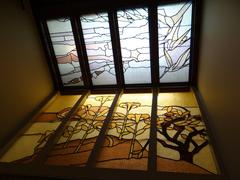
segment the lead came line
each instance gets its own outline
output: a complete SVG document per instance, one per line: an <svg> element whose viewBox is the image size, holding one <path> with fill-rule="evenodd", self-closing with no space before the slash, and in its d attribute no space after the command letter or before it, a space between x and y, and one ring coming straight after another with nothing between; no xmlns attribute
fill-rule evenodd
<svg viewBox="0 0 240 180"><path fill-rule="evenodd" d="M79 106L80 105L84 103L89 94L89 91L84 92L82 95L79 99L75 104L73 107L65 117L66 118L63 118L62 122L55 132L49 139L46 144L36 157L33 162L33 164L43 164L47 158L48 155L53 148L55 144L61 136L64 131L64 130L68 123L68 121L73 113L76 111Z"/></svg>
<svg viewBox="0 0 240 180"><path fill-rule="evenodd" d="M87 163L87 167L93 167L95 164L97 156L99 152L104 141L105 136L108 126L109 123L111 119L114 112L115 108L122 93L122 90L121 90L117 92L112 103L107 116L105 120L104 121L102 128L97 138L96 142L92 151L90 155Z"/></svg>

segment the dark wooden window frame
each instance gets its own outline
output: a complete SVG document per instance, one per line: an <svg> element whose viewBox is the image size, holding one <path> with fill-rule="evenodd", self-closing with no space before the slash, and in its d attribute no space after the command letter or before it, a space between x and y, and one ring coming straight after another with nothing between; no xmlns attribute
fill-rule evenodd
<svg viewBox="0 0 240 180"><path fill-rule="evenodd" d="M196 5L198 0L150 0L152 1L142 0L139 1L135 0L122 1L118 0L113 3L109 3L109 1L103 0L104 1L90 0L87 2L59 0L51 1L44 0L39 2L31 1L32 9L41 34L43 44L48 58L48 62L56 85L55 84L56 89L63 93L73 93L80 92L84 90L89 90L125 89L142 89L154 87L158 87L164 90L189 90L190 86L196 83L196 74L197 64L195 56L195 44L196 46L195 37L196 11ZM159 83L159 66L158 37L158 30L157 9L158 5L175 3L178 2L192 2L192 18L191 41L189 76L189 82L171 83ZM151 84L124 84L124 77L121 53L120 40L119 36L117 16L116 11L122 9L135 8L145 7L148 8L149 20L150 59L151 73ZM83 35L79 16L87 14L95 13L98 12L106 12L108 13L112 45L117 84L115 85L93 85L92 83L90 70ZM62 17L68 17L70 18L80 65L84 84L84 86L76 86L64 87L62 83L61 78L52 44L46 23L47 20L59 18Z"/></svg>

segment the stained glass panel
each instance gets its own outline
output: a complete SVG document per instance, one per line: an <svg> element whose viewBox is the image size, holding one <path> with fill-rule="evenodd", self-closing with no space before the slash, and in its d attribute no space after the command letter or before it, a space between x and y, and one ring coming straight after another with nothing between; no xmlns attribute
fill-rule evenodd
<svg viewBox="0 0 240 180"><path fill-rule="evenodd" d="M166 5L162 5L158 6L158 29L159 51L159 64L160 78L160 82L166 83L171 82L189 82L189 72L190 54L191 32L191 25L192 7L191 3L178 3L176 4Z"/></svg>
<svg viewBox="0 0 240 180"><path fill-rule="evenodd" d="M67 18L63 18L65 19L48 20L47 23L50 35L58 65L63 85L66 86L82 86L83 84L82 76L79 61L78 55L77 53L74 39L70 20Z"/></svg>
<svg viewBox="0 0 240 180"><path fill-rule="evenodd" d="M218 172L215 160L210 143L208 137L206 127L204 123L197 103L193 93L191 92L183 92L179 93L158 93L158 108L157 131L157 171L176 172L186 173L209 174L217 174Z"/></svg>
<svg viewBox="0 0 240 180"><path fill-rule="evenodd" d="M108 14L106 13L100 13L98 14L87 15L80 17L81 21L84 38L87 52L90 69L91 72L93 85L109 85L116 84L116 80L115 69L114 65L112 48L111 37L109 27Z"/></svg>
<svg viewBox="0 0 240 180"><path fill-rule="evenodd" d="M80 97L79 95L73 95L61 96L59 95L50 105L46 107L40 115L35 119L33 123L16 141L5 154L1 157L0 162L5 162L26 163L31 162L38 153L44 146L50 137L61 123L61 121Z"/></svg>
<svg viewBox="0 0 240 180"><path fill-rule="evenodd" d="M152 98L152 94L123 94L120 99L118 105L111 121L110 122L104 143L101 149L97 160L96 167L101 168L126 169L147 170L148 158L150 125L150 121Z"/></svg>
<svg viewBox="0 0 240 180"><path fill-rule="evenodd" d="M81 166L85 166L91 152L101 129L104 121L107 115L115 95L113 94L104 95L98 94L100 95L90 95L82 106L80 106L75 114L73 114L68 125L65 129L61 137L51 152L47 159L46 164L53 165L68 165Z"/></svg>
<svg viewBox="0 0 240 180"><path fill-rule="evenodd" d="M151 83L150 57L149 40L148 16L148 8L139 8L137 9L130 9L122 11L118 11L117 13L119 29L122 57L124 74L125 84L132 84Z"/></svg>

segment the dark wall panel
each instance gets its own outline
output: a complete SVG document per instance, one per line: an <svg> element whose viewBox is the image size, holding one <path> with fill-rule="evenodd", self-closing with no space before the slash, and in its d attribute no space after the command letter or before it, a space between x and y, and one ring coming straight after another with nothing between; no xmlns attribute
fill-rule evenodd
<svg viewBox="0 0 240 180"><path fill-rule="evenodd" d="M54 88L41 43L38 32L29 7L26 3L24 9L23 8L21 2L16 0L12 1L5 0L1 2L0 11L1 22L0 35L0 83L1 81L0 90L1 107L0 112L1 116L0 121L2 125L0 127L0 144L12 132L29 116L40 103L52 93ZM28 1L22 1L25 3Z"/></svg>
<svg viewBox="0 0 240 180"><path fill-rule="evenodd" d="M203 9L201 31L201 39L200 50L198 87L210 116L210 120L209 122L212 127L214 137L218 146L217 149L223 158L223 161L232 179L239 179L239 169L238 164L240 160L239 155L240 148L239 143L239 129L240 125L239 110L240 94L239 96L240 88L240 83L239 68L240 64L239 57L239 45L240 37L239 39L240 26L239 22L240 12L239 10L240 6L240 1L210 0L212 1L205 0L203 4Z"/></svg>

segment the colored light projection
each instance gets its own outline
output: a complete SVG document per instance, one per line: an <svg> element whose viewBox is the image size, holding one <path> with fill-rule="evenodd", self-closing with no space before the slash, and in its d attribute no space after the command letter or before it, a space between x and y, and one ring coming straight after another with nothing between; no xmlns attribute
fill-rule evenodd
<svg viewBox="0 0 240 180"><path fill-rule="evenodd" d="M62 120L71 109L72 107L77 101L80 97L80 95L68 95L60 96L60 95L55 98L52 103L47 106L40 115L36 117L35 121L33 123L16 141L4 155L0 158L0 162L5 162L26 163L31 162L38 153L44 146L50 137L61 123Z"/></svg>
<svg viewBox="0 0 240 180"><path fill-rule="evenodd" d="M123 94L120 99L118 105L111 121L110 122L103 146L101 148L96 164L97 169L98 168L127 169L143 170L147 170L148 158L149 139L150 133L150 120L152 100L152 94L147 93L145 94Z"/></svg>
<svg viewBox="0 0 240 180"><path fill-rule="evenodd" d="M134 84L151 83L150 57L149 40L148 16L148 8L139 8L137 9L132 9L122 10L117 12L119 31L120 40L122 57L124 74L125 84Z"/></svg>
<svg viewBox="0 0 240 180"><path fill-rule="evenodd" d="M157 171L177 172L186 173L209 174L217 174L218 172L216 165L215 160L209 140L207 134L206 128L204 123L197 103L193 93L191 92L183 92L179 93L158 93L158 108L157 131Z"/></svg>
<svg viewBox="0 0 240 180"><path fill-rule="evenodd" d="M86 165L87 161L95 143L101 129L104 121L107 115L115 95L113 94L104 95L98 94L100 95L90 95L82 106L80 106L76 112L72 116L69 121L70 121L64 132L59 140L49 155L46 164L53 165L72 165L81 167Z"/></svg>
<svg viewBox="0 0 240 180"><path fill-rule="evenodd" d="M181 3L166 5L162 5L158 6L158 29L159 51L159 62L160 82L166 83L175 82L189 82L189 68L190 58L191 30L192 8L192 4L188 2L189 3Z"/></svg>
<svg viewBox="0 0 240 180"><path fill-rule="evenodd" d="M86 47L88 58L91 73L92 77L92 81L93 85L109 85L116 84L116 80L115 69L114 65L112 48L111 37L109 26L108 14L106 13L99 13L97 14L85 15L80 18Z"/></svg>
<svg viewBox="0 0 240 180"><path fill-rule="evenodd" d="M83 86L82 74L81 72L78 55L76 49L76 47L74 39L70 20L67 18L63 18L61 19L49 20L48 19L47 24L51 39L54 51L57 61L59 71L61 76L62 82L64 86Z"/></svg>

